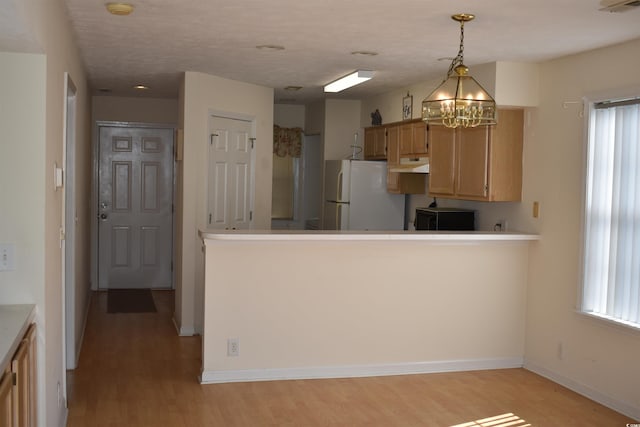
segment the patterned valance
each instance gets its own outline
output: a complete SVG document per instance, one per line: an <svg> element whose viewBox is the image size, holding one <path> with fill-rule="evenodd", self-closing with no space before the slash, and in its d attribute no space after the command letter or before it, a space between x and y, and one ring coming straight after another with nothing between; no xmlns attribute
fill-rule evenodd
<svg viewBox="0 0 640 427"><path fill-rule="evenodd" d="M280 157L287 157L285 156L297 157L301 157L302 133L302 128L282 128L274 124L274 132L273 153Z"/></svg>

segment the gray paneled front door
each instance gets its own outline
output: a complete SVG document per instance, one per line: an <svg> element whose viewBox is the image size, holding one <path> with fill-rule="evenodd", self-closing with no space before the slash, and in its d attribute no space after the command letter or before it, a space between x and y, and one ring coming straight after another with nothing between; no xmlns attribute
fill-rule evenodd
<svg viewBox="0 0 640 427"><path fill-rule="evenodd" d="M172 288L173 190L173 153L174 129L102 125L99 129L98 238L98 285L100 289L119 288Z"/></svg>

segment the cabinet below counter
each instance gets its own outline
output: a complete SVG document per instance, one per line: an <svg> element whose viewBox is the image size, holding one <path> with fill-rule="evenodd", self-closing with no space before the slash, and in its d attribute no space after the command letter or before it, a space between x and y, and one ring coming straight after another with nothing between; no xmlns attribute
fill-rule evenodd
<svg viewBox="0 0 640 427"><path fill-rule="evenodd" d="M35 305L0 305L0 355L1 359L0 370L0 426L37 426L37 372L36 349L36 326L33 322L35 315Z"/></svg>
<svg viewBox="0 0 640 427"><path fill-rule="evenodd" d="M31 304L22 304L20 305L0 305L0 374L2 373L12 358L23 338L28 328L33 321L35 314L35 305Z"/></svg>

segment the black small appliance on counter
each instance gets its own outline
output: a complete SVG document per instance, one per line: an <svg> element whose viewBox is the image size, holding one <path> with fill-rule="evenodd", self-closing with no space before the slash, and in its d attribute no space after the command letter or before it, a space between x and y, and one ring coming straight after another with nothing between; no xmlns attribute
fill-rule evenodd
<svg viewBox="0 0 640 427"><path fill-rule="evenodd" d="M475 230L475 210L455 208L447 208L429 207L427 208L417 208L415 218L414 225L416 230L440 230L463 231L471 231Z"/></svg>

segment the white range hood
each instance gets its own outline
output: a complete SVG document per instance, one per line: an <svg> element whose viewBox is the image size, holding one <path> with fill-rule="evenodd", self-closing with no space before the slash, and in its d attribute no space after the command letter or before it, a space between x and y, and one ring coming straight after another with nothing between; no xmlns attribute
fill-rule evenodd
<svg viewBox="0 0 640 427"><path fill-rule="evenodd" d="M401 158L399 164L389 167L389 172L408 173L420 173L429 174L429 157L419 157L417 158Z"/></svg>

